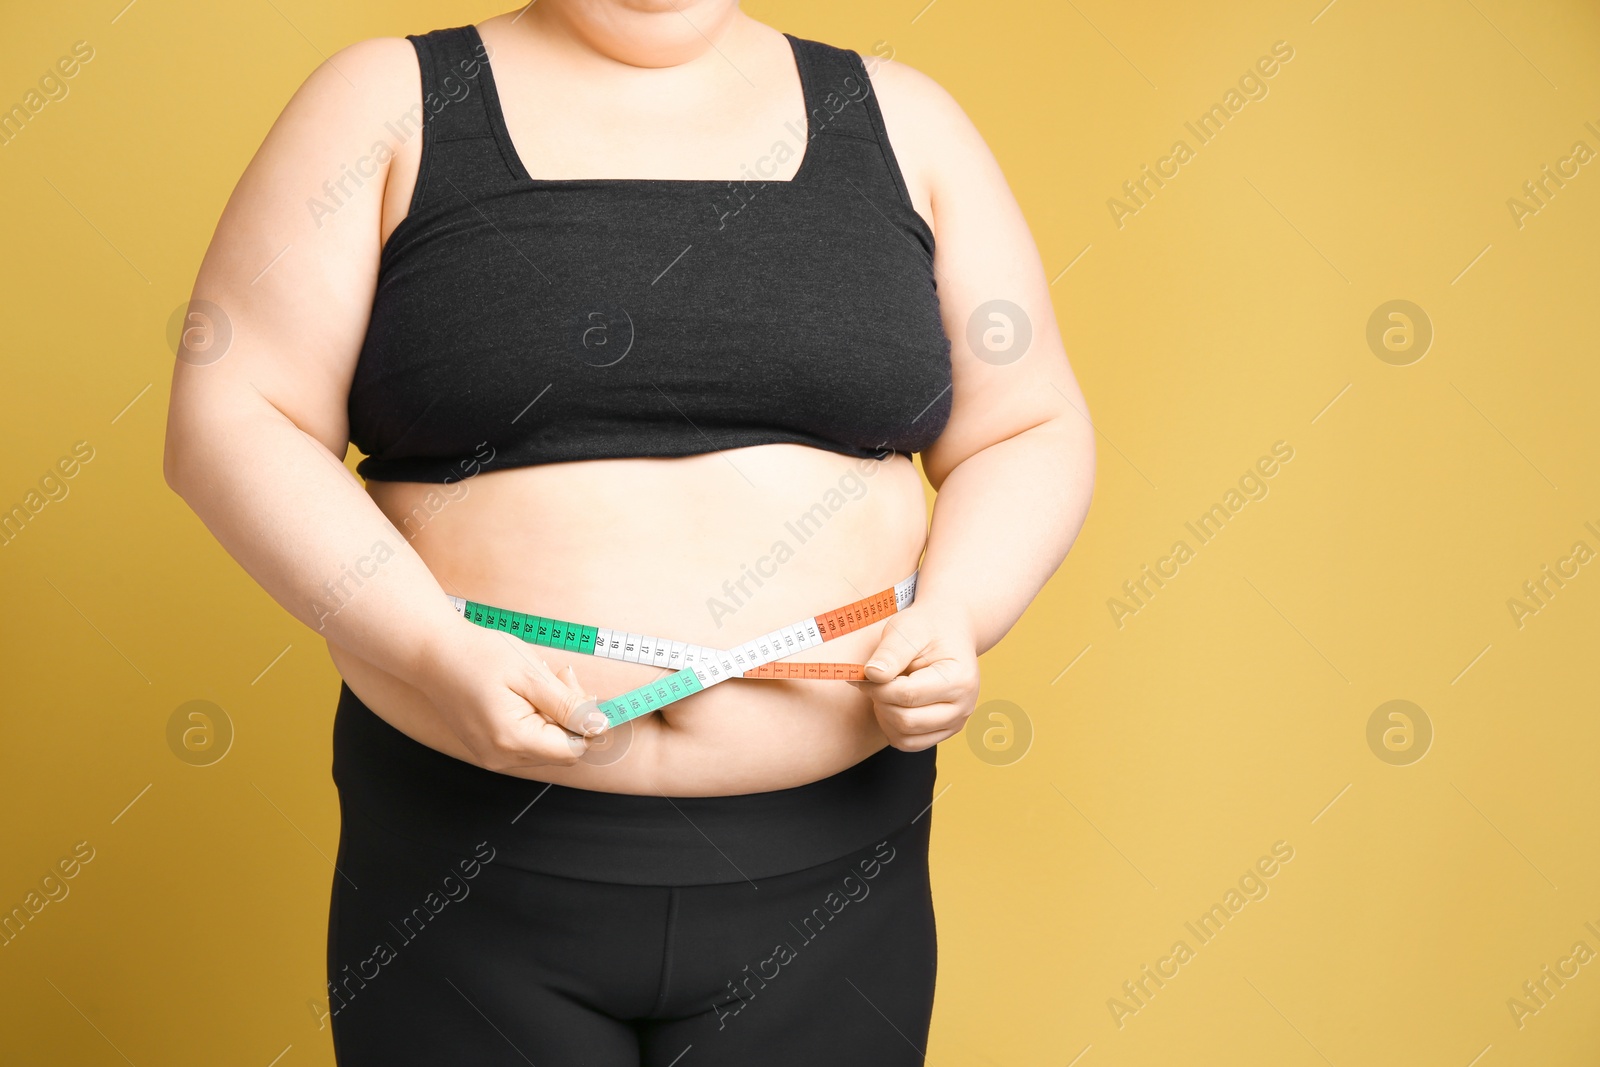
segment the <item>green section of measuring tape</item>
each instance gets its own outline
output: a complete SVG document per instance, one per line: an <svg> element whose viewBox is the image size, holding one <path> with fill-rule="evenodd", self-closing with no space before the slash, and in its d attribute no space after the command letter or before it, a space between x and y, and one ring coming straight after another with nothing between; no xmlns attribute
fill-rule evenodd
<svg viewBox="0 0 1600 1067"><path fill-rule="evenodd" d="M592 655L598 631L596 627L512 611L467 601L464 610L465 618L477 625L507 633L533 644Z"/></svg>
<svg viewBox="0 0 1600 1067"><path fill-rule="evenodd" d="M598 627L527 614L467 601L463 613L465 618L476 625L506 633L532 644L590 655L594 654ZM684 669L600 703L599 708L613 727L666 706L704 688L693 668Z"/></svg>
<svg viewBox="0 0 1600 1067"><path fill-rule="evenodd" d="M685 668L656 681L629 691L609 700L600 703L599 707L612 727L666 706L704 688L693 668Z"/></svg>

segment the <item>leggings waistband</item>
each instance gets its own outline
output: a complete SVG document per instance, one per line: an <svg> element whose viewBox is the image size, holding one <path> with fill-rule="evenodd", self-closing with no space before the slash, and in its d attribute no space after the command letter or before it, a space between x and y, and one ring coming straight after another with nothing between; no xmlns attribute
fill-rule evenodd
<svg viewBox="0 0 1600 1067"><path fill-rule="evenodd" d="M815 866L865 848L915 820L932 803L936 757L933 748L912 754L887 747L852 767L814 783L782 790L721 797L673 797L607 793L539 782L486 770L423 745L389 725L342 683L333 728L333 777L342 800L356 803L375 820L399 836L464 854L479 840L494 840L499 863L545 874L630 885L703 885L774 876Z"/></svg>

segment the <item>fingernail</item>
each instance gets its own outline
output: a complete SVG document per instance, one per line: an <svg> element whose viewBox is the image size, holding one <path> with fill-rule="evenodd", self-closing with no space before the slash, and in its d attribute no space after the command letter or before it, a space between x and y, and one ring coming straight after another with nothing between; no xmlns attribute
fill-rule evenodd
<svg viewBox="0 0 1600 1067"><path fill-rule="evenodd" d="M594 736L603 732L608 727L608 721L605 715L593 701L586 701L587 709L581 706L578 721L581 727L581 732L588 736Z"/></svg>
<svg viewBox="0 0 1600 1067"><path fill-rule="evenodd" d="M874 660L870 660L865 666L868 668L875 668L879 670L887 670L886 665L881 662Z"/></svg>

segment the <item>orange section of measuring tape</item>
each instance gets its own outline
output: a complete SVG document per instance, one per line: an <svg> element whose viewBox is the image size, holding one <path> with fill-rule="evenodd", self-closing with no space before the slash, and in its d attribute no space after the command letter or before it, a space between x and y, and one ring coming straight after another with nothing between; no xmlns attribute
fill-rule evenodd
<svg viewBox="0 0 1600 1067"><path fill-rule="evenodd" d="M856 663L774 662L744 672L742 677L749 678L811 680L864 680L864 665Z"/></svg>
<svg viewBox="0 0 1600 1067"><path fill-rule="evenodd" d="M815 617L814 620L823 638L827 639L862 628L895 613L897 609L896 592L892 587L845 606Z"/></svg>
<svg viewBox="0 0 1600 1067"><path fill-rule="evenodd" d="M814 618L818 630L825 640L860 629L895 613L897 609L896 590L892 587ZM779 662L765 664L744 672L742 678L818 680L861 680L865 678L863 663L848 663Z"/></svg>

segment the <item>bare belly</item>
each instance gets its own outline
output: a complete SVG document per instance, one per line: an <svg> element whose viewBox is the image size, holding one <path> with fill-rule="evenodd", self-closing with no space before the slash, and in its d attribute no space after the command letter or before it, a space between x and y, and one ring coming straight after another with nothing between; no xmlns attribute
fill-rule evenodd
<svg viewBox="0 0 1600 1067"><path fill-rule="evenodd" d="M484 604L723 648L884 589L916 569L926 539L927 504L921 475L906 457L867 461L799 445L773 444L676 459L623 459L544 465L484 473L449 486L369 481L368 493L419 553L446 591ZM732 794L798 786L838 772L886 745L865 695L844 682L733 679L627 725L594 762L528 771L526 777L596 790L685 796ZM419 690L331 644L330 655L351 689L379 716L423 743L464 760L468 753ZM661 669L529 646L555 670L571 662L584 689L606 699L668 673ZM793 660L863 662L877 645L883 622L796 655Z"/></svg>

